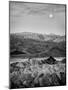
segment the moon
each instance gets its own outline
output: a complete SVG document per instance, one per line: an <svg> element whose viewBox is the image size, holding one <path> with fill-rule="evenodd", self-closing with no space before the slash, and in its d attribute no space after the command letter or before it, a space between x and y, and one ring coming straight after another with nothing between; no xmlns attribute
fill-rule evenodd
<svg viewBox="0 0 68 90"><path fill-rule="evenodd" d="M53 18L53 14L49 14L49 18Z"/></svg>

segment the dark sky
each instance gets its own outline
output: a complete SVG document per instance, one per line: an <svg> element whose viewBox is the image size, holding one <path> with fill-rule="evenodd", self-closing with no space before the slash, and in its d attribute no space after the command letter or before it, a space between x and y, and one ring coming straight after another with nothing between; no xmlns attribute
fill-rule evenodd
<svg viewBox="0 0 68 90"><path fill-rule="evenodd" d="M65 5L49 4L34 3L30 3L20 2L22 3L18 2L10 2L10 33L25 32L31 32L38 33L49 34L53 33L54 34L64 35L65 33Z"/></svg>

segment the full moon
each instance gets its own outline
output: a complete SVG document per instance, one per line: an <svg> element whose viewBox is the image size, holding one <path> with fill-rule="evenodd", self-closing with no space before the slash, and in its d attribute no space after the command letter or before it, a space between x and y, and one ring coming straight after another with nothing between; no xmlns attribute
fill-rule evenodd
<svg viewBox="0 0 68 90"><path fill-rule="evenodd" d="M53 18L53 14L49 14L49 18Z"/></svg>

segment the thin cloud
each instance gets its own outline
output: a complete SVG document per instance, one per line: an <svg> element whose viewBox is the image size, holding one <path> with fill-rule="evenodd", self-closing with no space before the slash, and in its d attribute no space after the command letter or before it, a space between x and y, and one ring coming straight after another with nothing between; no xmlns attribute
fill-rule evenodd
<svg viewBox="0 0 68 90"><path fill-rule="evenodd" d="M58 5L50 4L52 5L48 4L43 4L39 3L41 4L37 3L39 4L35 3L29 3L21 2L23 3L14 2L10 2L11 16L17 16L22 14L23 15L29 15L27 14L31 15L35 14L33 15L44 15L48 12L64 12L65 10L65 5Z"/></svg>

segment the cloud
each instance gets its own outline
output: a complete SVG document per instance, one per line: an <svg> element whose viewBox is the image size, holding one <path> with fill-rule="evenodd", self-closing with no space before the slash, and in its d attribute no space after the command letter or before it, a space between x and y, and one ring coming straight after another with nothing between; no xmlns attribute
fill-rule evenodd
<svg viewBox="0 0 68 90"><path fill-rule="evenodd" d="M42 3L44 4L38 3L32 3L20 2L22 3L18 2L12 2L11 0L10 5L10 12L11 10L10 14L11 16L15 16L26 15L46 15L46 13L53 12L55 13L60 12L64 12L65 10L65 5L60 4L62 5L56 4L50 4Z"/></svg>

